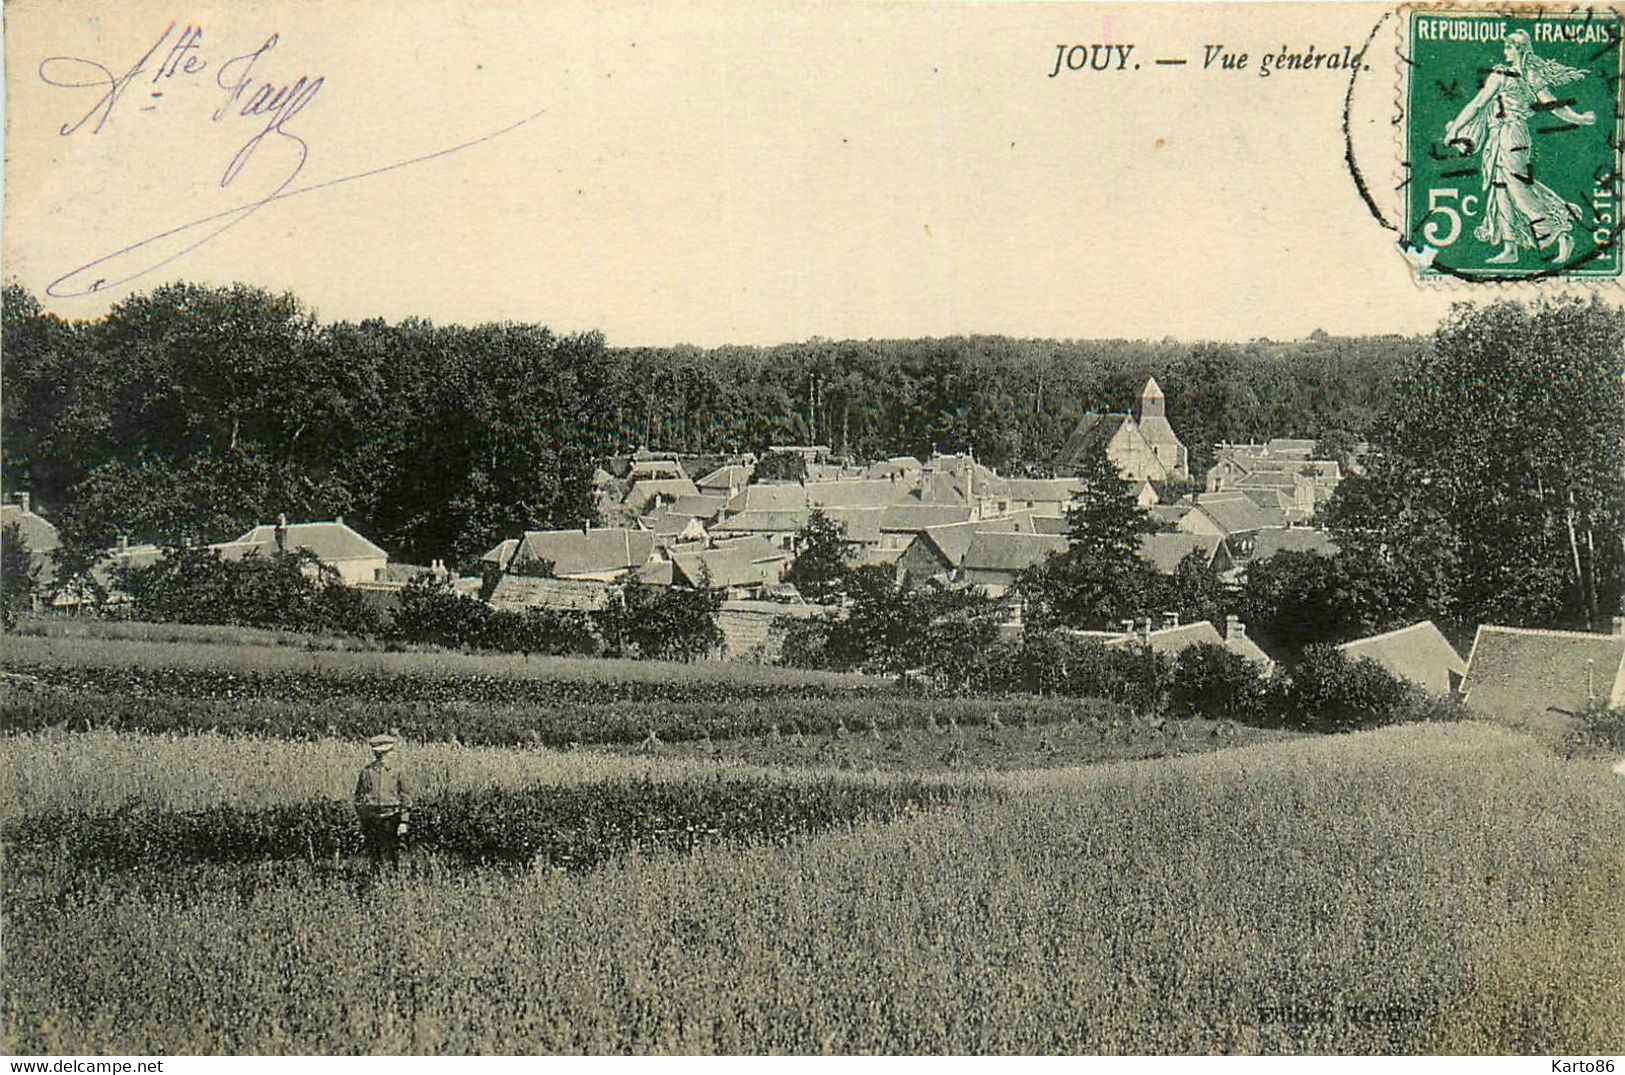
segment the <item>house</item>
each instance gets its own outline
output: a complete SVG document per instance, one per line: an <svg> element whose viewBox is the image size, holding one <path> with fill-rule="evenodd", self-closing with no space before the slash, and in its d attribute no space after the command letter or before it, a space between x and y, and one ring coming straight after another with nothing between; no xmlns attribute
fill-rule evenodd
<svg viewBox="0 0 1625 1075"><path fill-rule="evenodd" d="M634 458L626 477L634 483L645 480L673 480L688 481L688 475L680 461L675 458Z"/></svg>
<svg viewBox="0 0 1625 1075"><path fill-rule="evenodd" d="M931 527L970 522L974 513L968 505L923 504L911 499L888 506L880 517L881 543L883 547L905 549L918 534Z"/></svg>
<svg viewBox="0 0 1625 1075"><path fill-rule="evenodd" d="M1138 557L1160 575L1172 576L1185 558L1193 553L1201 554L1205 567L1217 574L1227 572L1234 566L1225 539L1218 535L1175 532L1144 534L1139 537Z"/></svg>
<svg viewBox="0 0 1625 1075"><path fill-rule="evenodd" d="M1067 509L1077 498L1081 491L1081 486L1077 478L1059 478L1033 479L1007 478L1010 503L1013 510L1031 510L1037 513L1049 515L1064 515Z"/></svg>
<svg viewBox="0 0 1625 1075"><path fill-rule="evenodd" d="M912 496L922 504L968 506L977 517L1006 515L1012 510L1008 481L989 468L977 462L969 454L933 454L922 469L919 486Z"/></svg>
<svg viewBox="0 0 1625 1075"><path fill-rule="evenodd" d="M670 558L672 569L671 584L724 590L742 596L779 583L792 558L788 554L765 539L752 539L693 552L673 553Z"/></svg>
<svg viewBox="0 0 1625 1075"><path fill-rule="evenodd" d="M1468 667L1440 630L1430 621L1422 621L1410 626L1337 646L1338 650L1351 660L1371 660L1397 677L1439 694L1454 696Z"/></svg>
<svg viewBox="0 0 1625 1075"><path fill-rule="evenodd" d="M14 500L0 505L0 531L16 525L20 536L30 552L33 582L36 589L47 586L55 574L56 552L61 544L57 528L44 517L34 512L30 492L17 493ZM0 555L4 555L4 550L0 548Z"/></svg>
<svg viewBox="0 0 1625 1075"><path fill-rule="evenodd" d="M1002 596L1011 587L1022 572L1042 562L1051 554L1063 552L1069 547L1069 539L1063 536L983 530L974 533L958 567L957 576L960 580L981 587L992 597Z"/></svg>
<svg viewBox="0 0 1625 1075"><path fill-rule="evenodd" d="M1327 531L1311 527L1291 527L1287 528L1268 528L1260 530L1255 534L1251 557L1252 561L1261 561L1281 552L1299 552L1328 557L1334 556L1338 549Z"/></svg>
<svg viewBox="0 0 1625 1075"><path fill-rule="evenodd" d="M224 559L231 560L255 553L267 556L279 551L293 552L308 551L323 565L333 568L345 584L370 583L383 577L388 561L387 552L348 526L342 516L330 521L287 524L283 519L274 524L258 525L233 541L212 546Z"/></svg>
<svg viewBox="0 0 1625 1075"><path fill-rule="evenodd" d="M729 464L717 468L702 477L695 483L700 492L709 496L719 496L725 499L735 496L749 484L753 468L744 464Z"/></svg>
<svg viewBox="0 0 1625 1075"><path fill-rule="evenodd" d="M907 499L910 491L905 483L891 478L874 479L846 479L833 481L808 483L805 487L808 508L825 510L870 508L882 509Z"/></svg>
<svg viewBox="0 0 1625 1075"><path fill-rule="evenodd" d="M654 535L658 546L667 547L682 543L703 542L707 535L705 527L699 518L679 513L669 508L654 517L644 521L644 528Z"/></svg>
<svg viewBox="0 0 1625 1075"><path fill-rule="evenodd" d="M667 509L670 513L689 516L697 519L704 523L710 523L722 513L728 501L727 497L702 493L697 495L679 497Z"/></svg>
<svg viewBox="0 0 1625 1075"><path fill-rule="evenodd" d="M829 520L840 525L855 557L861 557L863 550L883 545L882 523L888 507L833 507L822 510Z"/></svg>
<svg viewBox="0 0 1625 1075"><path fill-rule="evenodd" d="M623 506L636 515L641 516L650 514L662 507L673 503L684 497L698 496L700 490L686 477L674 478L645 478L634 481L622 502Z"/></svg>
<svg viewBox="0 0 1625 1075"><path fill-rule="evenodd" d="M922 463L913 456L897 456L871 465L864 470L864 477L871 479L883 478L888 479L896 478L912 488L917 488L923 471Z"/></svg>
<svg viewBox="0 0 1625 1075"><path fill-rule="evenodd" d="M1204 494L1199 495L1191 510L1179 520L1175 528L1181 532L1223 537L1229 542L1233 553L1245 557L1251 555L1254 540L1259 531L1271 526L1285 526L1285 520L1277 513L1269 513L1243 494Z"/></svg>
<svg viewBox="0 0 1625 1075"><path fill-rule="evenodd" d="M737 514L749 511L762 512L797 512L805 514L809 505L806 488L800 482L767 482L748 485L728 500L724 510L725 514Z"/></svg>
<svg viewBox="0 0 1625 1075"><path fill-rule="evenodd" d="M1589 633L1484 625L1477 629L1461 688L1462 700L1472 710L1487 717L1522 721L1574 716L1594 704L1625 706L1625 617L1616 617L1612 634Z"/></svg>
<svg viewBox="0 0 1625 1075"><path fill-rule="evenodd" d="M999 518L931 526L920 532L904 549L897 562L899 573L916 580L950 575L961 566L976 532L1034 533L1031 516L1012 515Z"/></svg>
<svg viewBox="0 0 1625 1075"><path fill-rule="evenodd" d="M798 510L749 510L725 516L710 529L713 534L723 536L756 536L768 538L784 549L790 548L796 536L808 523L809 513L805 508Z"/></svg>
<svg viewBox="0 0 1625 1075"><path fill-rule="evenodd" d="M565 578L614 581L641 568L653 558L656 538L652 532L623 528L603 528L542 531L528 531L514 545L506 560L496 560L501 571ZM481 557L484 562L491 563L507 543Z"/></svg>
<svg viewBox="0 0 1625 1075"><path fill-rule="evenodd" d="M1104 642L1109 648L1144 646L1161 655L1175 657L1184 650L1200 645L1219 646L1255 664L1266 675L1274 675L1276 664L1246 633L1244 626L1235 615L1227 616L1226 632L1222 636L1210 621L1202 620L1180 625L1177 616L1168 614L1162 627L1156 629L1148 619L1144 628L1137 631L1128 630L1116 633Z"/></svg>

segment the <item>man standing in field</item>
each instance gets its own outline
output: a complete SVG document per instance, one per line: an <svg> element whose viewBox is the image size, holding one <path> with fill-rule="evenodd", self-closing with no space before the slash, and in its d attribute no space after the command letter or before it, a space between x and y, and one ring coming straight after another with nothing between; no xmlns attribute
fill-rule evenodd
<svg viewBox="0 0 1625 1075"><path fill-rule="evenodd" d="M410 784L396 758L395 751L398 741L393 735L379 734L368 741L375 758L360 771L354 794L355 805L363 841L372 868L375 872L386 859L392 868L398 865L399 847L409 828L411 804Z"/></svg>

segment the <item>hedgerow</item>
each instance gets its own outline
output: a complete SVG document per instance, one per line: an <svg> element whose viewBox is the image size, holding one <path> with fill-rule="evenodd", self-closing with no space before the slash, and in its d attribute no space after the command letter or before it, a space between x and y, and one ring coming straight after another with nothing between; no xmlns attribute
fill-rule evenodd
<svg viewBox="0 0 1625 1075"><path fill-rule="evenodd" d="M476 864L547 864L567 869L588 869L631 851L687 852L707 842L783 843L803 835L943 803L968 793L966 787L905 778L881 782L801 781L721 778L683 781L621 780L576 785L461 791L415 805L409 844ZM54 811L12 819L2 830L9 852L44 855L83 870L162 869L201 864L238 864L272 860L322 861L362 851L355 815L347 802L318 801L254 809L224 805L187 812L140 806L106 813Z"/></svg>

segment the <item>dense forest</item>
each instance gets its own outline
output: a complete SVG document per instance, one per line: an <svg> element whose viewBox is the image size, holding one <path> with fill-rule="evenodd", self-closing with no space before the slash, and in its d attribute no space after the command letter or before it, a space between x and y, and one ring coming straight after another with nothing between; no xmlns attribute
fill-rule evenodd
<svg viewBox="0 0 1625 1075"><path fill-rule="evenodd" d="M858 458L966 450L1005 473L1042 473L1083 411L1131 408L1146 376L1156 375L1199 473L1215 441L1276 435L1364 437L1379 420L1398 372L1429 345L1423 338L1314 338L1294 342L1212 343L1022 340L988 336L928 340L812 341L765 347L615 349L596 334L560 335L536 324L435 325L423 320L319 323L297 297L247 286L209 287L181 283L130 296L93 321L62 320L16 284L3 292L4 488L30 491L60 525L69 551L105 547L123 533L138 541L220 540L282 513L293 519L345 516L402 561L468 563L503 536L524 527L579 524L591 514L590 476L595 460L645 447L688 452L760 451L772 443L823 443Z"/></svg>

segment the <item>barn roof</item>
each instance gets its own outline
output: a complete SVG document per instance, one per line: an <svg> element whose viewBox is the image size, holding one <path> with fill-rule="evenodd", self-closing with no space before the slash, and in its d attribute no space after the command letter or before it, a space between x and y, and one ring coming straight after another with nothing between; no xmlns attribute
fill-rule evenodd
<svg viewBox="0 0 1625 1075"><path fill-rule="evenodd" d="M1146 534L1139 537L1138 557L1161 575L1172 575L1182 560L1192 552L1202 552L1206 563L1211 563L1223 539L1216 535L1203 535L1175 532Z"/></svg>
<svg viewBox="0 0 1625 1075"><path fill-rule="evenodd" d="M617 528L535 531L526 532L509 566L527 561L548 561L553 565L551 574L558 576L617 573L638 568L650 560L654 546L654 536L651 532Z"/></svg>
<svg viewBox="0 0 1625 1075"><path fill-rule="evenodd" d="M388 558L385 551L340 520L324 522L293 523L286 526L286 549L291 550L308 550L324 563L332 563L346 560ZM257 526L233 541L214 546L225 559L239 558L253 551L267 552L277 547L276 534L278 527L272 523Z"/></svg>
<svg viewBox="0 0 1625 1075"><path fill-rule="evenodd" d="M973 509L966 505L938 504L926 504L910 501L906 501L888 506L881 517L880 530L888 532L918 532L934 526L970 522Z"/></svg>
<svg viewBox="0 0 1625 1075"><path fill-rule="evenodd" d="M1301 552L1324 556L1334 556L1338 550L1336 544L1324 530L1311 527L1273 528L1260 529L1256 536L1252 556L1253 560L1262 560L1281 552Z"/></svg>
<svg viewBox="0 0 1625 1075"><path fill-rule="evenodd" d="M1052 553L1065 551L1070 541L1064 536L982 530L973 534L968 547L959 565L962 570L981 572L1020 572L1042 561Z"/></svg>
<svg viewBox="0 0 1625 1075"><path fill-rule="evenodd" d="M1425 620L1407 627L1341 645L1336 648L1351 660L1367 659L1373 661L1394 675L1440 694L1453 695L1468 666L1434 623Z"/></svg>
<svg viewBox="0 0 1625 1075"><path fill-rule="evenodd" d="M1485 625L1478 628L1462 685L1462 698L1470 708L1487 716L1505 718L1535 717L1551 712L1572 715L1585 709L1591 699L1614 705L1625 704L1625 636Z"/></svg>
<svg viewBox="0 0 1625 1075"><path fill-rule="evenodd" d="M34 555L51 552L60 547L60 541L56 527L46 519L30 510L25 512L19 504L7 503L0 506L0 527L17 525L22 538Z"/></svg>
<svg viewBox="0 0 1625 1075"><path fill-rule="evenodd" d="M725 510L731 513L738 513L747 511L804 512L808 505L807 491L800 482L767 482L748 485L728 501Z"/></svg>

